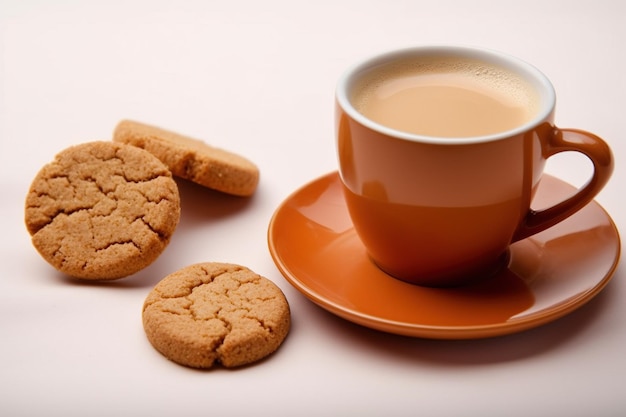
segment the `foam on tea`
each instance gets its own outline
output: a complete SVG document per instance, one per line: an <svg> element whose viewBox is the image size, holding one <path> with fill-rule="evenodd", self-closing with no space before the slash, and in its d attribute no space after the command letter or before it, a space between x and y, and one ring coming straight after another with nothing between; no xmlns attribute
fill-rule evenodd
<svg viewBox="0 0 626 417"><path fill-rule="evenodd" d="M523 125L535 116L539 107L538 94L529 84L516 74L497 66L463 58L437 57L426 60L401 61L371 69L356 85L351 98L352 103L357 110L372 121L393 129L414 134L439 137L471 137L488 135L507 131Z"/></svg>

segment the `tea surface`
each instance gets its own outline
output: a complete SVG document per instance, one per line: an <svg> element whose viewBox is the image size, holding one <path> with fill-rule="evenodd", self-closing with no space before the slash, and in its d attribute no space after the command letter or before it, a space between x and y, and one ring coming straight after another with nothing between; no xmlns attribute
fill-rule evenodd
<svg viewBox="0 0 626 417"><path fill-rule="evenodd" d="M473 137L508 131L524 124L532 119L538 106L534 91L519 77L502 69L468 61L450 60L441 62L400 65L378 69L363 79L352 97L353 104L358 111L371 120L387 127L404 132L435 137Z"/></svg>

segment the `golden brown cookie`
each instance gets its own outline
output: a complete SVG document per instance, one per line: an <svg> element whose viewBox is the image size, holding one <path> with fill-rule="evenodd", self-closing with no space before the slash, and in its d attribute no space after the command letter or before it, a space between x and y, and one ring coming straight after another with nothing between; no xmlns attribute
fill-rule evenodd
<svg viewBox="0 0 626 417"><path fill-rule="evenodd" d="M212 147L201 141L153 126L129 120L124 120L119 123L114 131L113 140L145 149L154 155L167 165L174 175L222 192L240 196L249 196L253 194L259 181L259 170L253 163L241 156L221 149Z"/></svg>
<svg viewBox="0 0 626 417"><path fill-rule="evenodd" d="M91 142L71 147L59 153L53 161L42 168L33 180L26 199L25 222L35 247L45 260L60 271L74 277L84 279L115 279L131 275L152 263L165 249L178 223L180 215L180 200L177 186L168 168L155 157L146 151L132 146L108 142Z"/></svg>
<svg viewBox="0 0 626 417"><path fill-rule="evenodd" d="M201 263L186 267L165 277L148 295L143 305L143 325L148 339L156 350L172 361L182 365L197 368L210 368L217 362L226 367L235 367L258 361L277 350L287 335L290 325L290 312L288 303L281 290L271 281L242 266L222 263Z"/></svg>

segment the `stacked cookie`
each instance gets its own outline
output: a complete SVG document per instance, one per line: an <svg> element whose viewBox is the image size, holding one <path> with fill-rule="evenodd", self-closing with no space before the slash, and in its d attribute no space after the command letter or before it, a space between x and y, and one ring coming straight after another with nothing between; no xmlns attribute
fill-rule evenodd
<svg viewBox="0 0 626 417"><path fill-rule="evenodd" d="M32 183L26 199L25 222L34 246L44 259L62 273L84 280L113 280L131 275L150 265L168 245L181 216L180 199L174 175L219 191L238 196L253 195L259 180L259 170L253 163L236 154L210 146L201 141L153 126L125 120L115 128L113 140L84 143L65 149L39 171ZM227 367L238 366L256 361L276 350L286 336L290 321L288 304L280 289L270 281L241 266L217 263L207 263L191 266L169 276L156 286L145 301L143 313L144 327L153 346L171 360L191 367L209 367L218 362ZM246 295L235 296L238 291Z"/></svg>

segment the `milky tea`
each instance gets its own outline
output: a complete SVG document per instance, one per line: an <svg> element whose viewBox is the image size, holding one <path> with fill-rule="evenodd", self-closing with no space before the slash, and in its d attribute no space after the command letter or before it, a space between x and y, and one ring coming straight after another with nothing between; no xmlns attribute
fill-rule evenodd
<svg viewBox="0 0 626 417"><path fill-rule="evenodd" d="M504 132L523 125L535 117L539 109L539 94L521 77L499 66L464 58L442 56L393 62L370 69L366 75L360 78L350 99L355 109L372 121L387 127L407 133L427 136L456 138L482 136Z"/></svg>

